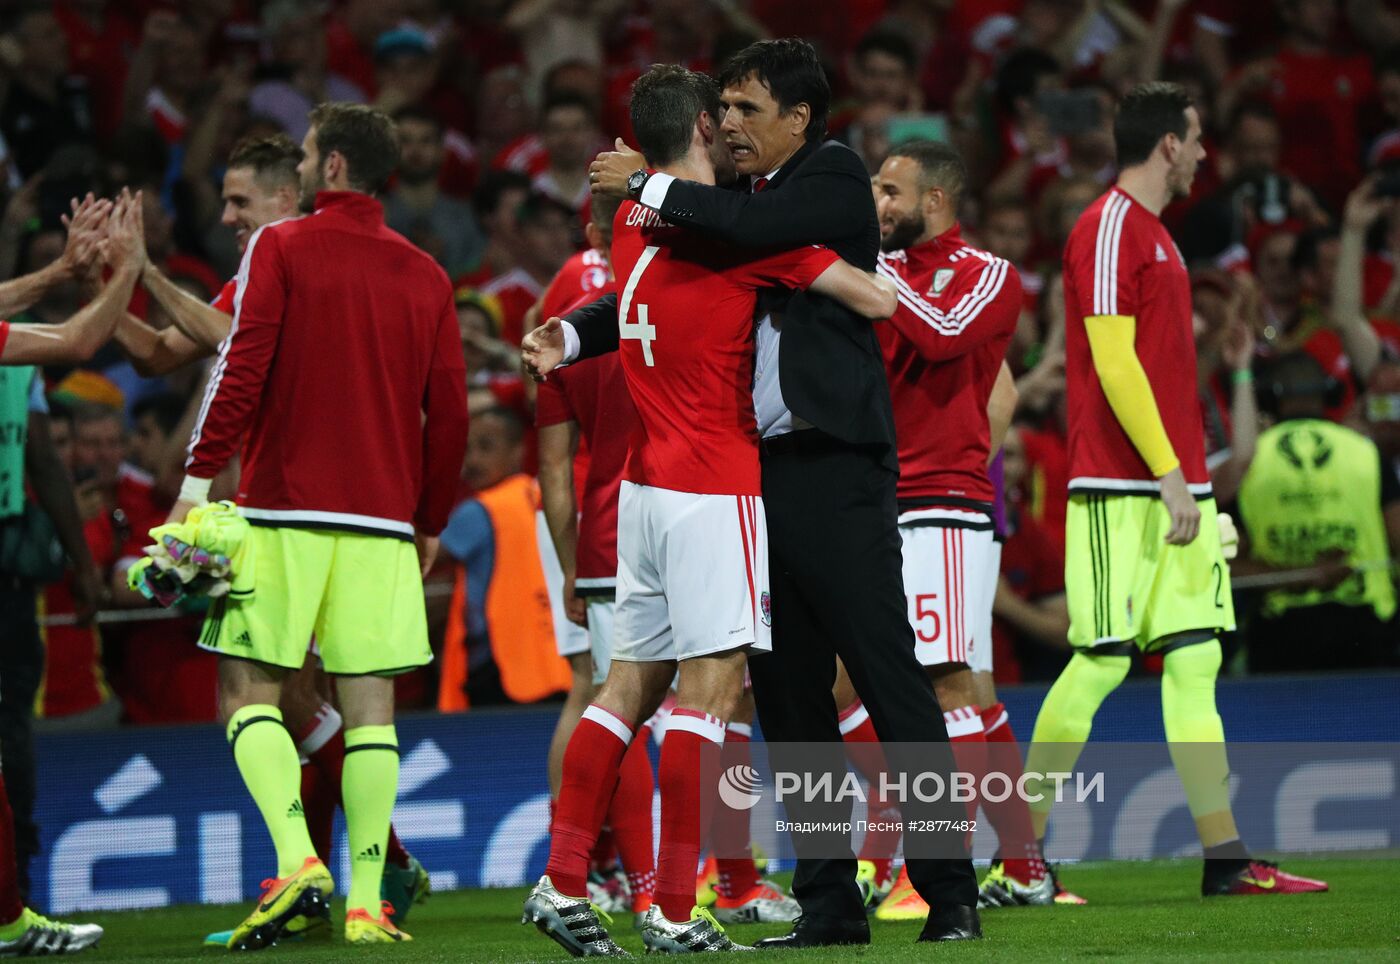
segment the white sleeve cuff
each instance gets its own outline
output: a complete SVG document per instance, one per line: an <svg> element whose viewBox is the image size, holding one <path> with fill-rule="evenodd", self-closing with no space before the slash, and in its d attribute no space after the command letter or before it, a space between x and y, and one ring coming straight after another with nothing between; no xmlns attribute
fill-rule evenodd
<svg viewBox="0 0 1400 964"><path fill-rule="evenodd" d="M207 503L213 479L201 479L187 475L183 481L179 495L179 500L197 505Z"/></svg>
<svg viewBox="0 0 1400 964"><path fill-rule="evenodd" d="M578 359L581 349L581 342L575 326L566 320L560 319L564 337L564 356L562 364L568 364Z"/></svg>
<svg viewBox="0 0 1400 964"><path fill-rule="evenodd" d="M639 202L644 206L659 211L663 205L670 186L676 179L670 175L662 173L654 173L647 180L640 195Z"/></svg>

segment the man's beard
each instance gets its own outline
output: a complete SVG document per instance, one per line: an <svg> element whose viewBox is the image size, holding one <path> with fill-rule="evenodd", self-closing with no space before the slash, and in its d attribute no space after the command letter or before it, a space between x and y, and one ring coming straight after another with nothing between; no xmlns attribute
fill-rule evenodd
<svg viewBox="0 0 1400 964"><path fill-rule="evenodd" d="M881 247L883 251L888 252L906 249L916 242L926 232L926 221L921 212L916 211L910 215L896 221L888 236L883 237L881 241Z"/></svg>
<svg viewBox="0 0 1400 964"><path fill-rule="evenodd" d="M299 198L299 206L303 214L314 213L316 196L318 192L326 188L326 184L323 173L319 169L311 181L302 180Z"/></svg>

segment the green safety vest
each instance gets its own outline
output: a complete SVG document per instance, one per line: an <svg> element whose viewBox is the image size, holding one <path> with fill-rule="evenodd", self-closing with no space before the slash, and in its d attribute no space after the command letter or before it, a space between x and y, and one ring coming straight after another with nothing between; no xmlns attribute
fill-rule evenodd
<svg viewBox="0 0 1400 964"><path fill-rule="evenodd" d="M12 367L0 367L0 518L14 517L22 513L25 500L24 485L25 450L29 412L29 404L35 372L33 365Z"/></svg>
<svg viewBox="0 0 1400 964"><path fill-rule="evenodd" d="M1272 565L1288 569L1309 567L1324 550L1344 549L1348 564L1367 567L1332 590L1270 591L1264 599L1264 615L1274 617L1291 608L1336 603L1351 606L1371 606L1380 620L1387 620L1396 610L1396 592L1388 568L1390 556L1380 497L1381 460L1376 444L1358 432L1326 420L1300 419L1285 421L1263 433L1241 487L1239 503L1254 556Z"/></svg>

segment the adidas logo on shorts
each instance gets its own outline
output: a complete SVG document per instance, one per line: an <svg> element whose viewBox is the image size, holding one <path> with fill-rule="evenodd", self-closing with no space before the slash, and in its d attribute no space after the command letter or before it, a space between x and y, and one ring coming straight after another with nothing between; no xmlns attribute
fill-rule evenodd
<svg viewBox="0 0 1400 964"><path fill-rule="evenodd" d="M356 860L376 860L380 859L381 853L381 847L376 843L357 854Z"/></svg>
<svg viewBox="0 0 1400 964"><path fill-rule="evenodd" d="M287 813L287 817L304 816L304 810L301 801L299 799L294 800Z"/></svg>
<svg viewBox="0 0 1400 964"><path fill-rule="evenodd" d="M244 646L251 646L251 638L249 632L245 630L237 635L233 640L233 644Z"/></svg>

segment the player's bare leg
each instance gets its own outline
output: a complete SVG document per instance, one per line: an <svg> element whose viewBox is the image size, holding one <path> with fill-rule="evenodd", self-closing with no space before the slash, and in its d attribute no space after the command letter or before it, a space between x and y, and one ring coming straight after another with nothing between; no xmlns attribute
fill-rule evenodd
<svg viewBox="0 0 1400 964"><path fill-rule="evenodd" d="M552 799L557 799L562 775L564 752L584 710L593 698L596 688L593 683L593 667L591 653L585 652L568 656L571 673L571 686L564 702L552 736L548 754L548 778Z"/></svg>

